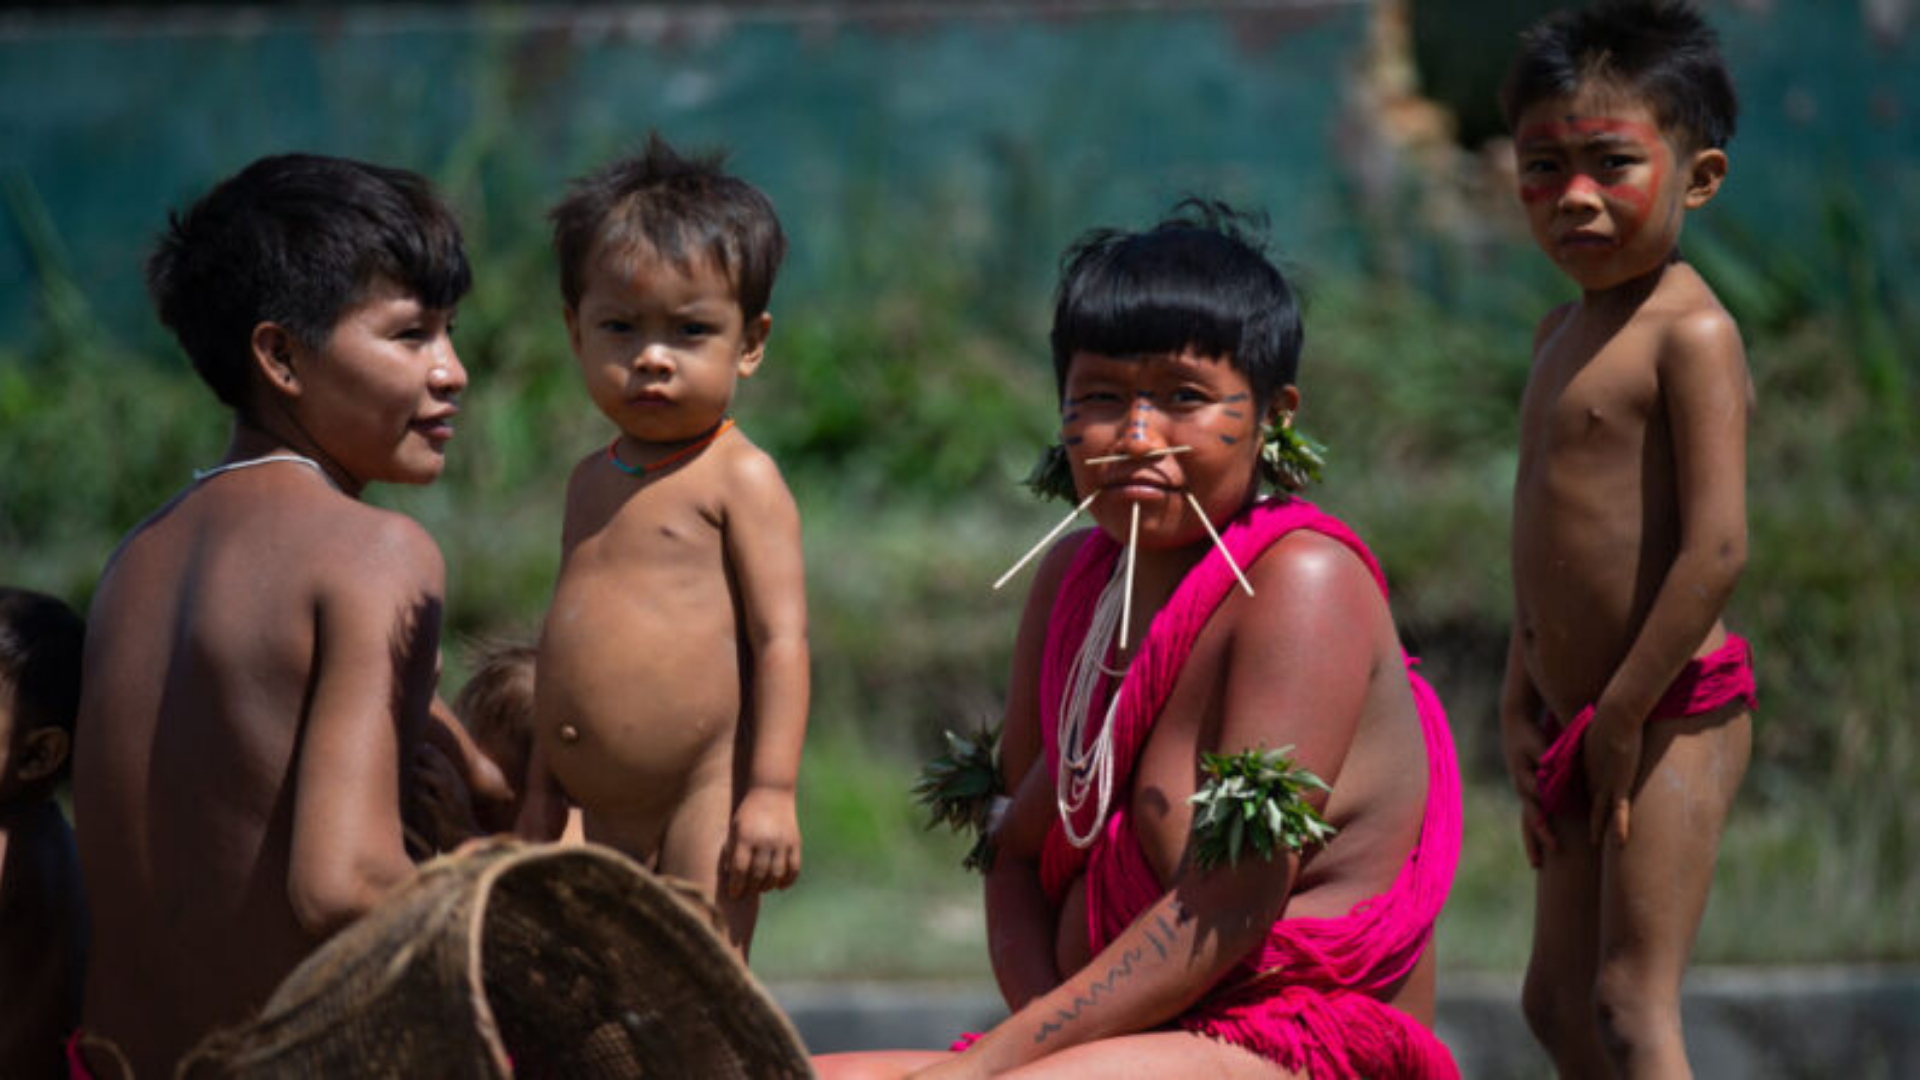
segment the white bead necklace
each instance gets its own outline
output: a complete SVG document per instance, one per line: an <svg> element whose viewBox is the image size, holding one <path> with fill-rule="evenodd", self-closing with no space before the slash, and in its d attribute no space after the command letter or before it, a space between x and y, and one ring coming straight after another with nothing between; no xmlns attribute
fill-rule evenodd
<svg viewBox="0 0 1920 1080"><path fill-rule="evenodd" d="M1109 706L1090 742L1086 739L1093 694L1106 667L1103 661L1118 629L1129 581L1121 560L1116 560L1113 574L1099 596L1083 642L1070 666L1057 720L1058 770L1056 781L1056 801L1066 837L1077 849L1089 847L1102 829L1110 806L1113 782L1113 727L1125 682L1125 671L1112 689ZM1084 836L1078 832L1073 818L1088 802L1090 796L1096 800L1094 820Z"/></svg>
<svg viewBox="0 0 1920 1080"><path fill-rule="evenodd" d="M314 459L295 453L287 452L231 462L202 469L195 469L192 474L194 481L198 482L228 472L278 462L298 463L312 468L331 486L337 486L321 464Z"/></svg>

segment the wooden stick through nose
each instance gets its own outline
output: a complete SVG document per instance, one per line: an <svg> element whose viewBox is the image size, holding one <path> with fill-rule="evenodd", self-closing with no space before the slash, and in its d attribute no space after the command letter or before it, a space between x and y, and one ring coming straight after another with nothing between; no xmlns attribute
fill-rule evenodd
<svg viewBox="0 0 1920 1080"><path fill-rule="evenodd" d="M1194 448L1189 445L1161 448L1137 455L1123 453L1088 459L1084 464L1089 465L1106 464L1138 458L1146 459L1172 455L1189 452Z"/></svg>

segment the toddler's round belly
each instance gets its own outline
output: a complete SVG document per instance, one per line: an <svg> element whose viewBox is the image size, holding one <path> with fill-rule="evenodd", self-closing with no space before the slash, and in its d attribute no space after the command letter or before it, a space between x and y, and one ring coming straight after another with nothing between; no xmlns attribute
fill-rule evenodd
<svg viewBox="0 0 1920 1080"><path fill-rule="evenodd" d="M695 633L609 634L584 625L579 633L558 632L551 626L543 642L537 686L537 719L550 770L571 798L592 814L678 802L694 773L730 766L743 703L738 662L733 640Z"/></svg>

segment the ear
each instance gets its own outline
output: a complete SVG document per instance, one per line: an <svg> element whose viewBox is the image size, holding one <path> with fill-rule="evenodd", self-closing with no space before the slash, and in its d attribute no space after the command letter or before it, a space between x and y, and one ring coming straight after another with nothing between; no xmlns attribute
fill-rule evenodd
<svg viewBox="0 0 1920 1080"><path fill-rule="evenodd" d="M772 322L770 313L763 312L743 327L743 351L737 366L738 376L745 377L752 375L762 361Z"/></svg>
<svg viewBox="0 0 1920 1080"><path fill-rule="evenodd" d="M1265 420L1269 426L1289 422L1293 414L1297 412L1301 403L1301 395L1296 385L1288 384L1276 390L1267 408Z"/></svg>
<svg viewBox="0 0 1920 1080"><path fill-rule="evenodd" d="M579 314L577 308L571 304L564 304L563 309L563 316L567 332L570 347L577 357L581 351L581 334Z"/></svg>
<svg viewBox="0 0 1920 1080"><path fill-rule="evenodd" d="M1699 209L1712 199L1725 179L1728 168L1728 159L1725 151L1718 149L1706 149L1695 152L1688 165L1685 205L1688 210Z"/></svg>
<svg viewBox="0 0 1920 1080"><path fill-rule="evenodd" d="M279 393L297 398L302 391L295 358L299 346L292 334L277 323L263 321L253 329L250 341L250 350L253 361L266 386Z"/></svg>
<svg viewBox="0 0 1920 1080"><path fill-rule="evenodd" d="M20 779L26 782L36 782L56 775L69 756L70 740L67 732L57 727L38 727L27 732L17 768Z"/></svg>

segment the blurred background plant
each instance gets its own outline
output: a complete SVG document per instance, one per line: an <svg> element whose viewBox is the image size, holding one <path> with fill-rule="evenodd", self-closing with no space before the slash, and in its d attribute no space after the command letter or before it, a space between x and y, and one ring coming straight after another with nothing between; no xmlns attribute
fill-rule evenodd
<svg viewBox="0 0 1920 1080"><path fill-rule="evenodd" d="M1347 13L1309 18L1279 2L1264 19L1233 13L1113 16L1048 27L926 20L897 38L857 19L810 39L806 20L652 26L633 33L454 18L432 38L458 58L462 107L417 105L447 121L417 148L397 132L312 142L428 170L461 207L477 272L456 339L474 376L446 479L432 487L371 493L425 522L444 547L451 571L446 689L464 680L466 642L536 632L553 576L565 473L607 437L567 355L541 212L561 180L659 124L671 139L733 143L739 170L774 193L796 242L795 264L775 295L771 360L739 396L742 427L783 464L806 523L816 689L802 794L807 864L800 885L766 905L755 966L774 978L985 976L977 882L959 868L966 840L927 830L908 789L944 729L969 730L998 715L1021 590L986 587L1057 515L1018 486L1055 424L1045 338L1054 257L1068 239L1092 224L1142 224L1184 191L1203 191L1273 212L1275 242L1307 293L1303 425L1332 448L1327 482L1311 496L1355 525L1384 560L1404 634L1447 701L1468 774L1467 850L1440 942L1446 964L1513 970L1527 953L1532 897L1492 722L1509 615L1506 533L1517 407L1534 319L1571 294L1524 240L1500 183L1498 131L1472 110L1381 60L1382 48L1408 65L1438 35L1394 4L1324 5ZM1920 272L1919 184L1868 198L1860 178L1830 167L1782 223L1731 199L1690 222L1684 247L1743 324L1760 404L1750 435L1750 561L1730 618L1757 646L1762 705L1754 764L1730 829L1698 956L1720 962L1920 959L1920 751L1912 722L1920 679L1920 431L1915 430L1920 298L1897 285ZM20 150L0 167L19 270L0 332L0 576L84 603L115 540L222 449L227 420L126 288L159 212L108 245L122 278L81 269L99 242L64 184L87 184ZM566 78L603 78L621 47L658 60L665 90L701 75L724 82L726 43L765 61L818 61L827 73L755 111L773 76L745 76L728 123L696 108L592 128L570 143L540 125L559 101L590 110L649 96L580 99ZM1118 87L1125 60L1171 42L1195 54L1182 103L1158 85L1120 105L1082 101L1076 86ZM1815 17L1785 1L1772 16L1720 9L1737 74L1774 79L1763 18ZM1167 127L1187 116L1338 148L1304 163L1296 145L1258 153ZM164 206L279 142L273 137L190 168L147 201ZM1782 141L1761 128L1735 144L1732 188L1779 186L1763 154ZM839 108L852 135L822 152L777 129L784 117ZM1100 111L1141 110L1155 133L1138 145L1103 145L1079 133ZM1005 59L1006 100L941 72L982 54ZM1875 169L1920 170L1909 118ZM1344 59L1268 84L1278 62L1323 53L1331 39ZM80 24L0 39L8 63ZM943 159L916 122L959 124ZM904 119L869 116L882 91L906 94ZM1010 100L1041 116L1026 126L990 123ZM317 29L272 22L264 44ZM1882 67L1917 51L1904 37Z"/></svg>

